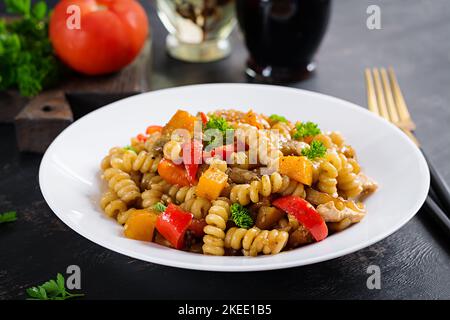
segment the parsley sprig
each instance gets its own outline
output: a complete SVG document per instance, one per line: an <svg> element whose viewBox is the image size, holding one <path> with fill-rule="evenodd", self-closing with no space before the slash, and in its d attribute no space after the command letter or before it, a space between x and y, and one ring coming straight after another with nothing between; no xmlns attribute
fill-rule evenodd
<svg viewBox="0 0 450 320"><path fill-rule="evenodd" d="M224 142L226 141L227 136L227 132L229 137L234 131L233 127L223 118L216 116L212 115L206 124L204 129L207 130L213 129L217 130L222 134ZM219 141L215 141L215 137L213 135L210 142L209 140L209 144L215 147L221 145Z"/></svg>
<svg viewBox="0 0 450 320"><path fill-rule="evenodd" d="M58 78L60 66L59 62L53 53L53 49L48 36L48 19L47 6L44 1L39 1L32 6L30 0L4 0L7 12L15 14L20 17L7 23L4 19L0 19L0 91L12 88L18 88L22 96L35 96L46 87L55 82Z"/></svg>
<svg viewBox="0 0 450 320"><path fill-rule="evenodd" d="M323 143L319 141L312 141L309 148L306 148L302 149L302 155L312 160L318 158L323 158L326 153L327 149Z"/></svg>
<svg viewBox="0 0 450 320"><path fill-rule="evenodd" d="M283 116L282 116L275 114L273 114L269 116L269 119L274 122L282 122L286 123L289 121Z"/></svg>
<svg viewBox="0 0 450 320"><path fill-rule="evenodd" d="M15 211L8 211L10 212L1 213L0 216L0 223L4 223L16 221L17 219L17 215Z"/></svg>
<svg viewBox="0 0 450 320"><path fill-rule="evenodd" d="M302 123L296 124L296 130L292 137L297 140L298 140L302 139L306 137L309 137L317 135L321 133L321 130L319 129L317 124L309 121Z"/></svg>
<svg viewBox="0 0 450 320"><path fill-rule="evenodd" d="M67 291L65 287L65 280L62 274L58 273L56 279L57 280L50 280L41 285L36 287L28 288L26 291L29 297L28 300L64 300L72 298L84 296L84 294L74 294Z"/></svg>
<svg viewBox="0 0 450 320"><path fill-rule="evenodd" d="M240 204L238 203L234 203L230 208L231 214L231 218L238 227L248 229L252 227L254 223L252 218L248 210Z"/></svg>

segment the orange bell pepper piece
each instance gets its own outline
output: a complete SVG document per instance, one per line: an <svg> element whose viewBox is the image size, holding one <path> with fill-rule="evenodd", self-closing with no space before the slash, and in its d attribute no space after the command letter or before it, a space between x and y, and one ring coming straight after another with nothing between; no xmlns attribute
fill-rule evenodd
<svg viewBox="0 0 450 320"><path fill-rule="evenodd" d="M310 160L303 156L284 156L280 158L279 167L280 173L286 175L290 178L294 180L309 186L312 184L313 168L312 164Z"/></svg>
<svg viewBox="0 0 450 320"><path fill-rule="evenodd" d="M158 165L158 172L161 177L169 183L174 185L185 186L189 186L190 184L186 171L183 165L176 165L171 160L163 159Z"/></svg>
<svg viewBox="0 0 450 320"><path fill-rule="evenodd" d="M127 238L144 241L152 241L153 239L154 231L158 215L151 211L143 209L144 210L137 210L132 212L129 217L124 227L124 234Z"/></svg>

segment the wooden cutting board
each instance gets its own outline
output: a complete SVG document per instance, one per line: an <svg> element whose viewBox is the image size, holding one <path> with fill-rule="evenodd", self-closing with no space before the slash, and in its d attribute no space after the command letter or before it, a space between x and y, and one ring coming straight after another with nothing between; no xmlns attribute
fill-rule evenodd
<svg viewBox="0 0 450 320"><path fill-rule="evenodd" d="M58 134L75 120L91 111L112 102L129 96L148 91L150 87L151 65L151 41L148 41L134 62L119 72L112 75L89 77L74 73L67 76L55 87L45 91L31 99L23 98L15 91L11 91L0 93L0 123L13 123L15 127L18 146L20 151L25 151L43 153Z"/></svg>

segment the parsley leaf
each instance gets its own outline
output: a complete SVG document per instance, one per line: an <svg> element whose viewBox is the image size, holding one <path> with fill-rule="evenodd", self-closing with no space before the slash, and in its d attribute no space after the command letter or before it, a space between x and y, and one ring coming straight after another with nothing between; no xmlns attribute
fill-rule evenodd
<svg viewBox="0 0 450 320"><path fill-rule="evenodd" d="M65 287L65 282L64 277L59 272L57 275L56 281L52 279L39 286L26 289L26 291L29 297L28 300L65 300L71 298L80 297L85 295L83 294L74 294L67 291Z"/></svg>
<svg viewBox="0 0 450 320"><path fill-rule="evenodd" d="M160 212L164 212L166 209L167 208L163 203L159 202L155 204L154 203L153 208L154 210Z"/></svg>
<svg viewBox="0 0 450 320"><path fill-rule="evenodd" d="M32 6L30 0L5 0L6 8L8 12L20 15L20 18L7 22L4 20L0 19L0 91L11 88L15 88L19 89L21 95L30 97L36 95L46 87L54 83L58 78L61 65L53 53L53 48L48 37L48 17L47 6L44 1L40 1Z"/></svg>
<svg viewBox="0 0 450 320"><path fill-rule="evenodd" d="M226 120L217 116L212 115L209 119L205 126L205 130L209 130L214 129L221 133L223 137L223 140L226 141L227 137L227 132L230 137L232 132L234 132L234 130ZM216 147L221 145L219 141L215 141L215 137L214 134L209 135L205 133L205 137L210 137L211 139L209 142L205 141L206 145L211 144L212 144ZM229 137L228 137L229 140L231 138Z"/></svg>
<svg viewBox="0 0 450 320"><path fill-rule="evenodd" d="M296 124L296 130L294 134L293 133L293 138L297 140L307 137L313 136L317 135L321 133L321 130L319 129L317 124L309 121L308 122L300 123L301 124Z"/></svg>
<svg viewBox="0 0 450 320"><path fill-rule="evenodd" d="M11 211L9 212L1 213L0 216L0 223L12 222L17 220L17 216L15 211Z"/></svg>
<svg viewBox="0 0 450 320"><path fill-rule="evenodd" d="M312 141L312 142L309 148L306 148L302 149L302 155L312 160L318 158L322 158L326 153L327 149L323 143L319 141Z"/></svg>
<svg viewBox="0 0 450 320"><path fill-rule="evenodd" d="M269 119L274 122L282 122L286 123L289 121L283 116L282 116L275 114L273 114L269 116Z"/></svg>
<svg viewBox="0 0 450 320"><path fill-rule="evenodd" d="M252 218L248 210L240 204L238 203L234 203L230 208L231 214L231 218L238 227L248 229L252 227L254 223Z"/></svg>

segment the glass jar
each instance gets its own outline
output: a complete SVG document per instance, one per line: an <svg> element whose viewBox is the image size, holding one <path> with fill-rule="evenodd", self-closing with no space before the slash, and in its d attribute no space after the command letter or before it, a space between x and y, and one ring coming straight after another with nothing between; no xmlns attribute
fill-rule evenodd
<svg viewBox="0 0 450 320"><path fill-rule="evenodd" d="M158 15L166 28L169 32L166 41L167 48L170 55L175 58L185 61L194 62L208 62L218 60L227 56L231 50L230 44L228 38L235 24L235 7L234 0L157 0L157 5Z"/></svg>

